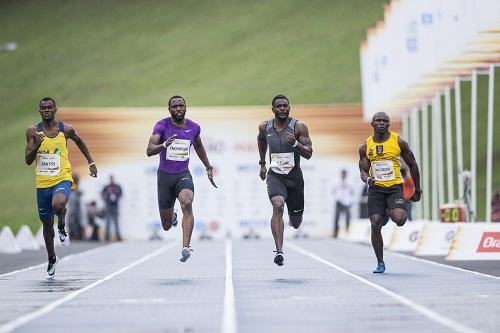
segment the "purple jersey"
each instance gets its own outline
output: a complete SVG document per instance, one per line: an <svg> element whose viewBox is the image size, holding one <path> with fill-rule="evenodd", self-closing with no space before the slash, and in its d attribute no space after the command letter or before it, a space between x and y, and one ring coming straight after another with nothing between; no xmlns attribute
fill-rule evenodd
<svg viewBox="0 0 500 333"><path fill-rule="evenodd" d="M170 117L168 117L157 122L153 130L153 134L160 134L160 143L162 143L175 134L177 134L175 141L165 149L160 150L160 157L159 170L169 173L178 173L187 170L188 168L190 153L190 148L194 141L201 133L201 129L199 125L186 118L185 127L179 127L173 124Z"/></svg>

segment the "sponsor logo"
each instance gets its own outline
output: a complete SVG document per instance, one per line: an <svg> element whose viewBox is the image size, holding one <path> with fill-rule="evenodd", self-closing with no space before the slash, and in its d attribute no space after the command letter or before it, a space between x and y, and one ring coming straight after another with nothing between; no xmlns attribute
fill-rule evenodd
<svg viewBox="0 0 500 333"><path fill-rule="evenodd" d="M367 154L368 158L372 158L374 153L373 150L374 149L369 149L368 153Z"/></svg>
<svg viewBox="0 0 500 333"><path fill-rule="evenodd" d="M268 137L272 136L273 134L272 132L271 134L267 134Z"/></svg>
<svg viewBox="0 0 500 333"><path fill-rule="evenodd" d="M477 249L476 252L500 252L500 232L484 232L482 236Z"/></svg>
<svg viewBox="0 0 500 333"><path fill-rule="evenodd" d="M402 198L399 199L395 199L395 204L404 204L404 199L400 199Z"/></svg>
<svg viewBox="0 0 500 333"><path fill-rule="evenodd" d="M377 145L376 148L377 155L381 155L383 152L383 145Z"/></svg>
<svg viewBox="0 0 500 333"><path fill-rule="evenodd" d="M186 133L188 133L192 130L185 130Z"/></svg>
<svg viewBox="0 0 500 333"><path fill-rule="evenodd" d="M419 231L414 231L412 232L411 232L409 236L409 240L411 243L415 243L418 239L419 235Z"/></svg>
<svg viewBox="0 0 500 333"><path fill-rule="evenodd" d="M294 208L293 212L296 213L303 211L303 209L295 210Z"/></svg>

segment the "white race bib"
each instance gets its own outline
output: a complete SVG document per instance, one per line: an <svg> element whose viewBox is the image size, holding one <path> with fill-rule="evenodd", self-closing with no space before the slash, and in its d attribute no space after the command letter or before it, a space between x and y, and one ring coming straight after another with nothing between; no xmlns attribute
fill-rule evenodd
<svg viewBox="0 0 500 333"><path fill-rule="evenodd" d="M381 181L387 181L394 180L395 178L394 166L392 161L388 160L384 160L380 161L375 161L371 163L372 173L375 179Z"/></svg>
<svg viewBox="0 0 500 333"><path fill-rule="evenodd" d="M37 175L42 176L56 176L60 174L60 154L37 154Z"/></svg>
<svg viewBox="0 0 500 333"><path fill-rule="evenodd" d="M166 155L166 159L168 160L177 161L185 161L189 159L190 155L190 148L191 142L190 140L180 139L175 139L174 142L167 147Z"/></svg>
<svg viewBox="0 0 500 333"><path fill-rule="evenodd" d="M277 173L282 174L288 174L293 168L295 166L294 161L294 154L295 153L292 152L288 153L273 153L271 154L271 158L270 169Z"/></svg>

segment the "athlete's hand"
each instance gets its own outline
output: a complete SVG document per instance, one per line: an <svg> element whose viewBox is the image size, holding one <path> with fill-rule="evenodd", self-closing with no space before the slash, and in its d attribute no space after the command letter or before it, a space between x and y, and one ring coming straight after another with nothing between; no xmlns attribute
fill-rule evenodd
<svg viewBox="0 0 500 333"><path fill-rule="evenodd" d="M209 180L214 187L217 188L217 186L214 181L213 176L213 169L211 168L207 170L207 175Z"/></svg>
<svg viewBox="0 0 500 333"><path fill-rule="evenodd" d="M376 180L374 178L370 177L368 177L366 181L367 184L370 185L374 185Z"/></svg>
<svg viewBox="0 0 500 333"><path fill-rule="evenodd" d="M95 164L96 163L93 163L89 165L89 174L90 176L95 178L96 176L97 178L97 168Z"/></svg>
<svg viewBox="0 0 500 333"><path fill-rule="evenodd" d="M42 133L36 133L35 140L35 147L38 149L41 145L41 144L45 138L46 136Z"/></svg>
<svg viewBox="0 0 500 333"><path fill-rule="evenodd" d="M292 145L294 144L296 140L295 135L291 133L287 133L286 141L290 144Z"/></svg>
<svg viewBox="0 0 500 333"><path fill-rule="evenodd" d="M266 179L267 169L265 165L262 165L260 169L260 171L259 175L261 179L262 180L264 181Z"/></svg>
<svg viewBox="0 0 500 333"><path fill-rule="evenodd" d="M420 201L422 192L421 190L415 190L414 194L413 195L410 199L411 201L416 202Z"/></svg>
<svg viewBox="0 0 500 333"><path fill-rule="evenodd" d="M164 141L162 145L166 148L172 144L175 140L177 136L177 134L174 134L165 141Z"/></svg>

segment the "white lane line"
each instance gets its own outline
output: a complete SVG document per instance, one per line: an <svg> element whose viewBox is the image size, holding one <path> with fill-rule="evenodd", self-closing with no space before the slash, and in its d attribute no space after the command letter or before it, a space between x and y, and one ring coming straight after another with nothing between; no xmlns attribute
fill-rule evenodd
<svg viewBox="0 0 500 333"><path fill-rule="evenodd" d="M441 263L436 262L429 260L417 257L411 256L413 255L408 255L391 251L390 250L391 254L417 261L426 263L438 266L469 273L481 276L495 279L500 280L500 277L484 273L473 271L458 267Z"/></svg>
<svg viewBox="0 0 500 333"><path fill-rule="evenodd" d="M371 282L359 276L354 274L343 268L323 258L296 245L289 242L288 247L295 251L300 253L322 263L335 269L377 290L403 304L411 308L417 312L430 319L456 332L465 333L479 333L480 331L470 328L444 316L393 292L381 286Z"/></svg>
<svg viewBox="0 0 500 333"><path fill-rule="evenodd" d="M73 299L79 295L121 274L129 269L134 267L165 252L170 249L176 246L176 242L172 242L161 247L153 252L146 255L130 264L111 274L84 287L69 294L64 297L54 301L30 313L21 316L7 323L0 326L0 333L8 333L21 326L50 312L59 306Z"/></svg>
<svg viewBox="0 0 500 333"><path fill-rule="evenodd" d="M234 293L233 279L232 260L232 242L230 238L227 238L225 242L226 265L225 280L224 308L222 322L222 332L227 333L234 333L237 331L236 320L235 302Z"/></svg>
<svg viewBox="0 0 500 333"><path fill-rule="evenodd" d="M65 256L60 259L62 263L63 262L84 256L86 256L90 254L94 254L95 252L99 252L105 249L107 250L111 247L115 247L119 245L124 245L121 243L114 243L108 245L102 246L77 253ZM3 277L23 272L38 268L46 267L48 263L41 263L43 264L39 264L21 269L13 271L6 273L0 274L0 277Z"/></svg>

